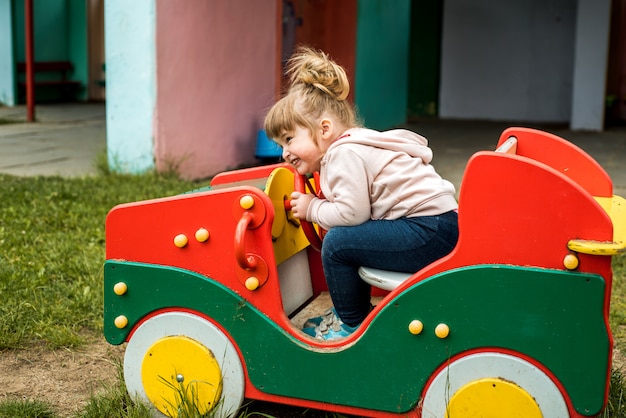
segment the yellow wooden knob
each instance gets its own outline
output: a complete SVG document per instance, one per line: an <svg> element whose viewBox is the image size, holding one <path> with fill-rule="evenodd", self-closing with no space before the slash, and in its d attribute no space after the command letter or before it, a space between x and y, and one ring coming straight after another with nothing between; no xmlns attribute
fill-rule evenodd
<svg viewBox="0 0 626 418"><path fill-rule="evenodd" d="M441 323L436 326L435 330L435 334L438 338L443 339L447 337L449 335L450 331L449 326L445 324Z"/></svg>
<svg viewBox="0 0 626 418"><path fill-rule="evenodd" d="M578 257L574 254L570 253L571 254L567 254L564 258L563 263L566 269L570 270L574 270L578 267L579 263Z"/></svg>
<svg viewBox="0 0 626 418"><path fill-rule="evenodd" d="M416 335L420 334L423 330L423 324L421 321L417 320L412 320L414 321L411 321L408 328L410 333L414 335Z"/></svg>
<svg viewBox="0 0 626 418"><path fill-rule="evenodd" d="M201 228L197 230L195 234L195 237L198 242L206 242L209 238L210 235L208 230L204 228Z"/></svg>
<svg viewBox="0 0 626 418"><path fill-rule="evenodd" d="M188 242L188 239L186 235L184 234L178 234L174 239L174 245L179 248L182 248L186 246Z"/></svg>
<svg viewBox="0 0 626 418"><path fill-rule="evenodd" d="M114 321L115 326L120 329L121 329L125 328L128 324L128 320L126 316L122 315L121 315L117 317L116 317Z"/></svg>
<svg viewBox="0 0 626 418"><path fill-rule="evenodd" d="M240 198L240 206L244 209L249 209L253 207L255 202L253 197L249 195L246 195Z"/></svg>
<svg viewBox="0 0 626 418"><path fill-rule="evenodd" d="M248 290L253 291L257 289L259 287L260 283L258 278L253 276L252 276L245 280L245 286Z"/></svg>
<svg viewBox="0 0 626 418"><path fill-rule="evenodd" d="M128 288L128 286L123 282L119 282L115 284L113 290L115 294L119 296L123 295L127 292Z"/></svg>

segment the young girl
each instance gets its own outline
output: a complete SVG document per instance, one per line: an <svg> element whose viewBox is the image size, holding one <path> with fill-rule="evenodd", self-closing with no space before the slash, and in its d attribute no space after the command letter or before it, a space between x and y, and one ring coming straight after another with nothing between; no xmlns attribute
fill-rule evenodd
<svg viewBox="0 0 626 418"><path fill-rule="evenodd" d="M282 156L300 175L320 171L320 185L324 198L319 198L312 194L293 193L291 203L294 216L317 224L328 231L324 237L321 253L324 272L334 308L322 316L308 320L302 331L318 339L327 340L345 337L353 333L371 310L370 286L358 277L359 266L404 272L415 272L449 253L456 244L458 236L457 205L454 186L440 177L430 163L433 154L425 138L407 130L376 131L360 127L356 121L354 109L348 101L349 83L344 69L331 60L324 52L301 47L289 61L287 70L291 83L288 93L272 107L266 117L264 127L267 134L283 148Z"/></svg>

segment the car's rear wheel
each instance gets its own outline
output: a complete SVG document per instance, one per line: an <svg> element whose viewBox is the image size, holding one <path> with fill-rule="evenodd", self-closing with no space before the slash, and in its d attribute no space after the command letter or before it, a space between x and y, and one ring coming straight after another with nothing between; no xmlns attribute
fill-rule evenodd
<svg viewBox="0 0 626 418"><path fill-rule="evenodd" d="M216 417L228 416L236 412L242 405L244 394L244 375L242 365L235 347L221 330L209 321L193 314L181 312L167 312L148 319L135 330L127 346L124 359L124 377L129 393L152 407L156 416L178 416L178 408L185 408L201 415L214 410Z"/></svg>
<svg viewBox="0 0 626 418"><path fill-rule="evenodd" d="M567 405L564 398L556 384L540 369L526 360L511 355L493 352L485 352L472 354L453 361L440 369L425 391L422 403L422 417L466 417L495 417L522 416L526 418L545 417L569 417Z"/></svg>

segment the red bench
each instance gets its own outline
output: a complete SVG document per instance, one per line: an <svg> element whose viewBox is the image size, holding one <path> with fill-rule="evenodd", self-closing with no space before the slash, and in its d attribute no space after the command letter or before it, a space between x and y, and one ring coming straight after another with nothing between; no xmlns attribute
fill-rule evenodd
<svg viewBox="0 0 626 418"><path fill-rule="evenodd" d="M35 79L34 83L36 91L40 88L51 89L57 90L57 94L55 98L65 101L75 99L76 94L82 86L82 82L69 79L68 76L74 69L73 64L68 61L48 61L46 62L35 62L34 67ZM18 97L22 99L26 97L26 63L22 62L17 64L17 71L19 76L18 87ZM52 79L48 78L42 79L37 79L37 74L41 73L57 73L57 78Z"/></svg>

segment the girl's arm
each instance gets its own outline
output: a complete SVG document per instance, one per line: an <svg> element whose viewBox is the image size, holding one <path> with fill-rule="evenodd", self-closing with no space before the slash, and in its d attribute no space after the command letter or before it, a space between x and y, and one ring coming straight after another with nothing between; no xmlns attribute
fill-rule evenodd
<svg viewBox="0 0 626 418"><path fill-rule="evenodd" d="M317 223L325 229L335 226L342 226L359 225L371 218L370 185L371 180L366 168L366 162L352 150L338 147L327 155L325 168L327 183L323 191L327 199L321 199L315 198L311 199L306 215L307 220Z"/></svg>

